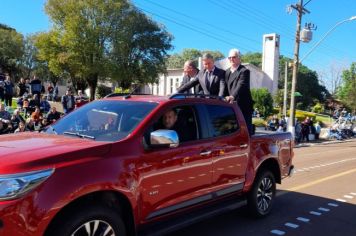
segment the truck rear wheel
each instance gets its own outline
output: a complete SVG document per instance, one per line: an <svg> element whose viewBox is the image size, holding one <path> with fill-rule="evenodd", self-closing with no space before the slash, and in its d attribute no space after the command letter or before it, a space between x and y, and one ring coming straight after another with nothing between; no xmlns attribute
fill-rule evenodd
<svg viewBox="0 0 356 236"><path fill-rule="evenodd" d="M253 186L248 195L248 205L250 213L254 216L259 218L267 216L271 211L274 201L276 189L276 184L274 175L268 170L262 170L258 175L255 180Z"/></svg>
<svg viewBox="0 0 356 236"><path fill-rule="evenodd" d="M49 235L62 236L100 236L104 235L117 236L126 236L125 226L119 214L112 209L104 206L87 206L78 208L75 212L71 212L71 214L64 217L56 224L56 228L52 230Z"/></svg>

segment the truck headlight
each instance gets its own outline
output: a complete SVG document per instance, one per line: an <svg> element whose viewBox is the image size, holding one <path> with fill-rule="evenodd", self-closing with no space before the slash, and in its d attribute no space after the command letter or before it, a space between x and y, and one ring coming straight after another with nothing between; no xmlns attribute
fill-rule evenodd
<svg viewBox="0 0 356 236"><path fill-rule="evenodd" d="M0 175L0 200L8 200L16 198L29 191L37 186L47 179L54 171L54 169L46 169L48 170L43 170L31 172L15 174L7 175Z"/></svg>

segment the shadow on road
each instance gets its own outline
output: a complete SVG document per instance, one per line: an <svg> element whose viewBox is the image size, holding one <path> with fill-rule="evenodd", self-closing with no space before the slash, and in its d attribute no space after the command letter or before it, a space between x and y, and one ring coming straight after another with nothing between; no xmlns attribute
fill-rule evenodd
<svg viewBox="0 0 356 236"><path fill-rule="evenodd" d="M279 191L278 196L276 199L273 211L268 217L261 219L257 219L250 217L246 206L225 214L206 219L200 222L169 234L171 236L214 236L259 235L274 235L270 232L277 229L286 233L286 235L338 235L356 235L355 219L356 213L356 199L349 199L351 203L345 202L340 202L332 199L296 192ZM296 228L292 228L285 225L287 223L291 223L299 226ZM296 219L299 217L310 220L305 222Z"/></svg>

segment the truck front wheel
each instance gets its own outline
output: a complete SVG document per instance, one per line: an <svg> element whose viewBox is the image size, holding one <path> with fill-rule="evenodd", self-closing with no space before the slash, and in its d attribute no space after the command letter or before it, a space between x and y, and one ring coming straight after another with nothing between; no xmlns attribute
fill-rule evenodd
<svg viewBox="0 0 356 236"><path fill-rule="evenodd" d="M64 236L100 236L104 235L117 236L125 236L126 232L124 224L119 214L112 209L104 206L87 206L85 207L80 207L70 214L68 214L57 223L55 228L47 235Z"/></svg>
<svg viewBox="0 0 356 236"><path fill-rule="evenodd" d="M256 217L263 217L269 214L272 208L275 196L276 188L276 184L274 175L268 170L262 170L256 178L252 188L249 193L247 197L249 210L252 215Z"/></svg>

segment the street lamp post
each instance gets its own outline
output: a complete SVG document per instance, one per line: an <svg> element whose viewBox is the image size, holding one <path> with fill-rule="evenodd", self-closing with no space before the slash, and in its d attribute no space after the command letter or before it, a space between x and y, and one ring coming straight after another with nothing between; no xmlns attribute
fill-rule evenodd
<svg viewBox="0 0 356 236"><path fill-rule="evenodd" d="M301 63L305 58L311 54L320 43L333 31L335 30L335 28L344 23L349 21L356 20L356 16L353 16L349 18L341 21L334 25L335 26L331 28L317 43L308 51L304 57L300 59L299 63Z"/></svg>
<svg viewBox="0 0 356 236"><path fill-rule="evenodd" d="M295 130L295 96L294 96L296 86L297 76L298 64L301 62L314 51L317 46L337 27L342 24L346 22L356 20L356 16L353 16L349 18L339 22L333 27L315 44L307 53L304 57L299 60L298 61L299 53L299 38L300 24L299 17L298 18L297 31L296 38L297 36L297 41L295 49L295 56L293 68L293 75L292 82L291 97L290 114L289 131L291 131L294 136Z"/></svg>

